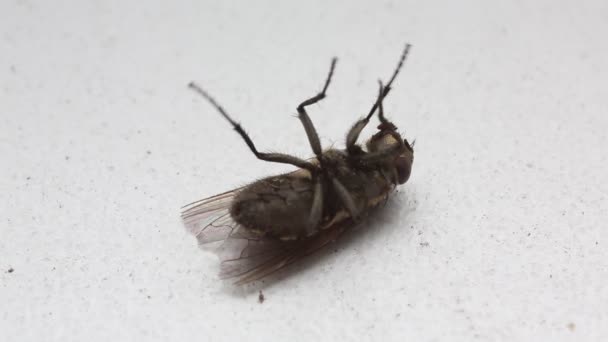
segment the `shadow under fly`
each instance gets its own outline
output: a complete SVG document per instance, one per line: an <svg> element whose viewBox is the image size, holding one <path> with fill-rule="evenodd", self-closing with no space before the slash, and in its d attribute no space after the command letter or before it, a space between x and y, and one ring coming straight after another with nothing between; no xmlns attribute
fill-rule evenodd
<svg viewBox="0 0 608 342"><path fill-rule="evenodd" d="M258 159L270 162L290 164L299 169L282 175L268 177L239 188L192 203L183 208L182 217L187 228L197 237L199 244L203 245L215 243L221 262L220 278L236 278L236 284L245 284L262 278L279 270L333 242L369 214L371 210L387 200L392 190L409 179L413 162L413 144L402 138L395 125L384 116L383 103L409 52L411 45L407 44L391 77L385 86L380 80L378 95L368 114L356 122L347 132L345 149L331 149L323 150L315 128L305 108L324 99L334 73L337 59L332 59L330 68L321 92L297 105L297 112L315 157L307 161L287 154L259 152L252 140L245 131L212 96L195 83L190 83L189 87L204 98L228 121ZM362 146L356 142L360 134L377 110L380 123L377 132Z"/></svg>

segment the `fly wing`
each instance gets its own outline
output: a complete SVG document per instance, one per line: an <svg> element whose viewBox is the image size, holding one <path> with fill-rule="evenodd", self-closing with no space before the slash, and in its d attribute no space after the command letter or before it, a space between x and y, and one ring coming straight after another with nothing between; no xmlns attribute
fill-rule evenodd
<svg viewBox="0 0 608 342"><path fill-rule="evenodd" d="M220 244L215 250L221 262L220 278L232 278L237 277L250 271L274 257L283 253L285 245L281 240L265 237L260 233L247 229L233 220L230 214L230 207L235 197L242 188L238 188L227 192L194 202L183 207L181 216L185 226L197 239L200 245L211 245Z"/></svg>
<svg viewBox="0 0 608 342"><path fill-rule="evenodd" d="M233 200L236 195L241 188L233 190L191 203L183 207L181 216L187 229L197 238L198 242L202 245L227 239L238 226L232 219L229 212L230 207Z"/></svg>
<svg viewBox="0 0 608 342"><path fill-rule="evenodd" d="M239 278L235 284L240 285L246 284L263 278L286 267L291 264L319 250L328 244L333 242L337 239L353 225L353 221L349 220L338 223L321 231L314 235L305 239L286 242L278 242L280 245L273 248L266 249L266 253L258 256L253 256L246 255L240 258L232 260L227 260L222 263L223 268L225 263L230 265L231 269L236 269L241 271L233 275ZM239 265L247 265L247 267L239 267Z"/></svg>
<svg viewBox="0 0 608 342"><path fill-rule="evenodd" d="M231 205L236 195L242 188L239 188L183 206L182 217L185 225L191 233L195 235L200 245L204 245L218 242L219 247L215 250L221 261L220 272L220 278L237 278L235 284L240 285L252 282L261 279L299 260L303 257L313 253L336 239L352 225L351 220L342 221L324 229L312 236L302 240L285 241L275 238L247 229L233 220L229 211Z"/></svg>

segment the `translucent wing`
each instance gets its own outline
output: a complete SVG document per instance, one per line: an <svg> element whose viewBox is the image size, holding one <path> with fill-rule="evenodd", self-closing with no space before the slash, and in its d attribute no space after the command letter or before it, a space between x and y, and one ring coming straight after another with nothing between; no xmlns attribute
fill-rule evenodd
<svg viewBox="0 0 608 342"><path fill-rule="evenodd" d="M181 216L187 229L195 236L201 245L227 239L236 230L237 226L230 216L229 209L234 198L241 188L239 188L195 202L189 204L183 207Z"/></svg>
<svg viewBox="0 0 608 342"><path fill-rule="evenodd" d="M234 276L239 278L236 284L240 285L255 281L265 277L313 253L322 248L329 243L333 242L352 226L353 222L349 219L323 230L308 238L300 240L288 241L273 240L274 246L267 248L256 249L256 243L251 250L254 254L247 253L239 258L231 260L224 260L222 263L222 273L227 272L228 277ZM262 246L270 242L262 239L260 242Z"/></svg>
<svg viewBox="0 0 608 342"><path fill-rule="evenodd" d="M181 216L187 229L196 237L200 245L205 245L222 242L215 251L221 261L220 278L233 278L245 273L284 252L284 244L278 239L265 238L259 233L253 232L245 228L233 220L229 212L231 204L235 197L242 188L239 188L189 204L183 207Z"/></svg>
<svg viewBox="0 0 608 342"><path fill-rule="evenodd" d="M338 238L347 228L351 226L353 222L343 222L323 230L311 237L299 240L285 241L258 233L245 228L232 219L229 210L234 198L242 188L239 188L183 206L182 217L185 225L191 233L195 235L200 245L210 244L216 242L220 243L216 251L221 261L220 278L237 278L236 284L244 284L258 280L283 268L307 255L312 253Z"/></svg>

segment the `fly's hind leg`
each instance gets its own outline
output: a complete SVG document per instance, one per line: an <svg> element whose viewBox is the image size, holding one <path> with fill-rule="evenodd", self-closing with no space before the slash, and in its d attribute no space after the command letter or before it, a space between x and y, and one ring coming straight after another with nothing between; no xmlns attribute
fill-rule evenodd
<svg viewBox="0 0 608 342"><path fill-rule="evenodd" d="M311 147L313 151L319 160L320 161L322 150L319 138L315 128L310 118L305 109L305 107L316 103L320 101L326 97L326 92L327 90L334 72L335 66L338 60L334 57L332 60L329 72L323 88L321 92L314 96L304 101L298 105L297 109L299 118L305 130Z"/></svg>
<svg viewBox="0 0 608 342"><path fill-rule="evenodd" d="M250 149L258 159L266 161L289 164L306 169L312 172L316 171L317 167L311 163L294 156L280 153L267 153L259 152L251 139L238 122L234 121L217 101L198 85L193 82L190 82L189 87L201 95L231 124L233 128L242 138L246 143Z"/></svg>

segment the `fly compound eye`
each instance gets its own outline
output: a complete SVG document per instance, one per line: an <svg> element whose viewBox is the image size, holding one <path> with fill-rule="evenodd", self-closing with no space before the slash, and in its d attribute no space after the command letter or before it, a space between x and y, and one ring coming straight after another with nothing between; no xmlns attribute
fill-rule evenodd
<svg viewBox="0 0 608 342"><path fill-rule="evenodd" d="M411 171L411 164L409 160L404 156L400 155L402 156L397 157L395 161L395 167L397 172L399 185L400 184L404 184L409 179Z"/></svg>

